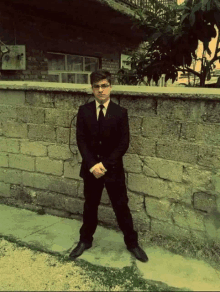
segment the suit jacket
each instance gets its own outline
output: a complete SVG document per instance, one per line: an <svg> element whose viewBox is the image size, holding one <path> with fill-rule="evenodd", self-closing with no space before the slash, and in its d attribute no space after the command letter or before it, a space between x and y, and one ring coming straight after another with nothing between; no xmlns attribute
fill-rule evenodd
<svg viewBox="0 0 220 292"><path fill-rule="evenodd" d="M99 133L99 129L96 112L96 106L95 101L80 106L78 113L76 127L76 134L77 144L82 157L82 163L80 173L80 177L84 178L94 176L89 170L92 167L97 163L102 162L107 171L103 177L107 181L121 181L125 179L122 156L126 153L129 146L129 127L127 110L110 100L105 116L104 129L101 140L103 152L101 156L99 152L100 140Z"/></svg>

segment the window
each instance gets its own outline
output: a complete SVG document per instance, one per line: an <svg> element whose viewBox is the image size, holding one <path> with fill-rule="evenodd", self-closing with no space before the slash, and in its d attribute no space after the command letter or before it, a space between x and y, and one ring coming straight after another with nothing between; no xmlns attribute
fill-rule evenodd
<svg viewBox="0 0 220 292"><path fill-rule="evenodd" d="M89 84L89 77L92 71L99 69L99 62L98 58L73 55L68 54L54 53L47 53L48 63L48 67L49 81L52 82L73 83L82 84Z"/></svg>
<svg viewBox="0 0 220 292"><path fill-rule="evenodd" d="M131 70L131 64L126 64L126 61L130 61L129 55L121 54L121 68L123 68Z"/></svg>

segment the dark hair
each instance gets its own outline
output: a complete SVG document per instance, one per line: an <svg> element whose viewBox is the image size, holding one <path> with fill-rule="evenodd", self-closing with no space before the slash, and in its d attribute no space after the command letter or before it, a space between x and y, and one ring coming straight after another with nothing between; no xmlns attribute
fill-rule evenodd
<svg viewBox="0 0 220 292"><path fill-rule="evenodd" d="M104 79L107 79L111 86L111 73L109 71L100 69L101 70L97 70L91 73L90 78L90 82L92 86L93 84L98 82Z"/></svg>

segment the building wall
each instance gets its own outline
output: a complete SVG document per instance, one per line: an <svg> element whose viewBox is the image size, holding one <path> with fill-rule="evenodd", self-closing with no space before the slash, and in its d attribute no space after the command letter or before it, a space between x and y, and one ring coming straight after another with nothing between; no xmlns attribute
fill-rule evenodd
<svg viewBox="0 0 220 292"><path fill-rule="evenodd" d="M191 238L195 240L209 240L220 241L220 227L219 223L220 209L220 169L219 165L220 149L220 90L181 89L157 88L148 88L148 92L140 87L115 86L112 96L113 100L128 109L130 129L130 146L124 158L124 162L130 207L133 215L135 228L139 231L150 231L154 233L181 238ZM77 113L79 106L85 103L88 99L93 100L88 87L84 88L80 85L69 85L65 87L53 87L53 83L29 83L21 85L17 83L0 82L0 203L13 205L33 210L40 210L47 213L69 218L82 217L84 200L83 195L83 182L79 175L81 157L77 148L75 134L75 119L72 124L70 152L69 145L69 128L72 117ZM117 228L117 223L106 192L104 192L99 209L99 221Z"/></svg>
<svg viewBox="0 0 220 292"><path fill-rule="evenodd" d="M120 68L120 55L126 47L132 47L132 40L124 39L121 37L89 29L84 27L72 26L40 18L33 17L17 13L13 17L10 10L5 11L0 4L0 39L7 45L26 45L26 70L0 70L0 80L13 80L48 81L48 69L47 52L55 52L99 58L100 68L109 70L114 76Z"/></svg>

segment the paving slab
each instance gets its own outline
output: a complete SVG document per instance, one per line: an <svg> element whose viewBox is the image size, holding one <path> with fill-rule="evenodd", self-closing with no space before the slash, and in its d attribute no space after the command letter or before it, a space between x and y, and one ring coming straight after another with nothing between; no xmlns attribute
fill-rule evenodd
<svg viewBox="0 0 220 292"><path fill-rule="evenodd" d="M70 219L60 218L61 220L52 225L43 228L37 231L33 234L27 236L22 240L26 243L32 246L38 247L39 249L50 252L63 255L67 254L79 240L79 230L81 226L81 222L74 220ZM43 218L46 215L42 215Z"/></svg>
<svg viewBox="0 0 220 292"><path fill-rule="evenodd" d="M98 226L95 233L92 248L89 249L80 256L80 259L83 259L95 265L98 265L106 267L117 268L121 269L132 265L131 254L126 248L123 237L123 233L119 232L99 226Z"/></svg>
<svg viewBox="0 0 220 292"><path fill-rule="evenodd" d="M63 218L47 215L41 216L34 212L28 210L11 207L0 204L0 234L6 236L11 236L17 239L21 240L25 239L28 235L33 234L42 229L46 227L51 226L63 220Z"/></svg>
<svg viewBox="0 0 220 292"><path fill-rule="evenodd" d="M163 282L170 286L178 288L184 288L189 289L195 291L220 291L220 272L212 267L207 263L203 261L185 257L178 255L172 253L159 247L151 247L149 248L144 248L150 259L147 265L138 261L136 261L137 266L140 272L144 279L159 281Z"/></svg>

